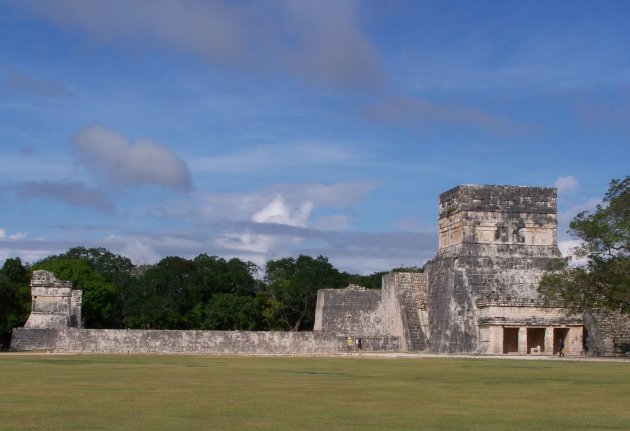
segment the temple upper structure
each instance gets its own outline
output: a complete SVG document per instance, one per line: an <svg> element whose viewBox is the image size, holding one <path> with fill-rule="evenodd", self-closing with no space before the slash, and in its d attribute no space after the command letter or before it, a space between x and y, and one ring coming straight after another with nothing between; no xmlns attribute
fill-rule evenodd
<svg viewBox="0 0 630 431"><path fill-rule="evenodd" d="M52 328L81 327L81 315L82 291L72 289L72 284L68 281L62 281L56 278L53 273L42 270L35 270L33 274L31 281L32 306L31 313L24 327L37 329Z"/></svg>

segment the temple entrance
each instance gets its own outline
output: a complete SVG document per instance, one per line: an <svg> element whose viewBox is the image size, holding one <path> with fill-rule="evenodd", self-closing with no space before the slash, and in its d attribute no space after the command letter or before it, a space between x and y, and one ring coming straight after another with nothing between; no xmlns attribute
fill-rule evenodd
<svg viewBox="0 0 630 431"><path fill-rule="evenodd" d="M545 328L527 328L527 354L536 354L544 352L545 336Z"/></svg>
<svg viewBox="0 0 630 431"><path fill-rule="evenodd" d="M553 347L553 353L554 355L558 353L558 343L561 338L565 344L565 352L566 350L566 339L569 329L567 328L554 328Z"/></svg>
<svg viewBox="0 0 630 431"><path fill-rule="evenodd" d="M503 353L505 354L514 353L518 354L518 338L519 328L511 328L503 327Z"/></svg>

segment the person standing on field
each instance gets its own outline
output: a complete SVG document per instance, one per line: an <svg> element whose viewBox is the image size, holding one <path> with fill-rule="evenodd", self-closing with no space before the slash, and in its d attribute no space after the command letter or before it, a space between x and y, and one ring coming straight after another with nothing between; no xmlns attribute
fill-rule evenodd
<svg viewBox="0 0 630 431"><path fill-rule="evenodd" d="M353 347L353 341L351 336L348 336L346 340L347 354L348 355L350 355Z"/></svg>

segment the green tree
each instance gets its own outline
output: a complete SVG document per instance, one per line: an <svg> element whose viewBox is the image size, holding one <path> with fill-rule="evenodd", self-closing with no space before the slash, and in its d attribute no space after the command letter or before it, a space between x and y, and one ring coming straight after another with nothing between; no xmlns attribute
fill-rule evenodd
<svg viewBox="0 0 630 431"><path fill-rule="evenodd" d="M103 277L108 281L119 286L127 282L129 277L133 275L135 271L135 267L129 258L114 254L104 248L95 248L75 247L70 249L57 257L61 258L74 259L80 259L89 263L90 267Z"/></svg>
<svg viewBox="0 0 630 431"><path fill-rule="evenodd" d="M31 299L29 283L29 273L28 268L23 265L19 257L5 260L3 267L0 270L0 342L1 348L8 348L11 335L12 328L23 326L27 319L30 312Z"/></svg>
<svg viewBox="0 0 630 431"><path fill-rule="evenodd" d="M296 331L302 329L313 329L317 290L327 288L339 288L347 286L349 278L348 274L342 273L329 263L328 259L322 255L316 258L300 255L297 259L289 258L268 261L266 265L266 274L265 279L278 321L282 322L285 329Z"/></svg>
<svg viewBox="0 0 630 431"><path fill-rule="evenodd" d="M215 295L206 307L205 314L205 318L203 328L213 330L253 330L257 329L258 312L256 308L254 297L248 296L242 296L226 293L220 293Z"/></svg>
<svg viewBox="0 0 630 431"><path fill-rule="evenodd" d="M93 269L88 261L78 258L69 258L57 256L52 256L34 264L32 270L45 270L53 273L58 279L69 281L73 284L73 289L83 290L82 316L83 326L87 328L118 328L120 324L120 312L121 306L119 288L115 285L109 282L101 275Z"/></svg>
<svg viewBox="0 0 630 431"><path fill-rule="evenodd" d="M260 283L253 276L257 270L256 265L234 258L227 261L222 258L201 254L192 260L176 257L168 257L148 268L139 276L136 287L129 296L128 309L124 322L127 327L161 329L198 329L203 328L214 329L227 328L240 329L251 326L242 318L230 321L217 309L218 304L229 305L236 303L244 305L253 302ZM260 321L253 312L250 320L255 323ZM228 300L228 296L235 297Z"/></svg>
<svg viewBox="0 0 630 431"><path fill-rule="evenodd" d="M195 322L191 322L192 312L194 308L195 300L194 296L198 286L196 268L193 262L183 258L171 256L163 259L158 263L146 270L138 280L136 288L129 298L128 312L124 319L125 326L149 329L189 329L195 326Z"/></svg>
<svg viewBox="0 0 630 431"><path fill-rule="evenodd" d="M570 224L570 233L582 242L576 251L576 256L585 260L584 265L570 266L568 260L551 269L541 280L539 291L543 299L548 303L557 303L575 312L579 312L602 307L630 314L630 176L622 180L612 180L603 200L603 204L598 205L593 213L582 212L577 215Z"/></svg>
<svg viewBox="0 0 630 431"><path fill-rule="evenodd" d="M205 254L200 254L193 261L196 268L202 301L209 301L213 295L220 293L228 293L247 296L251 296L255 294L258 289L258 283L254 276L258 272L258 268L253 262L245 262L237 258L233 258L228 261L222 258Z"/></svg>

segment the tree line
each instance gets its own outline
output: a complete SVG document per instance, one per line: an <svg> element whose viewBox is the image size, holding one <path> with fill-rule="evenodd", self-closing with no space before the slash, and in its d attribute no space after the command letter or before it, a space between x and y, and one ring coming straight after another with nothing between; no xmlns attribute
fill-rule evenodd
<svg viewBox="0 0 630 431"><path fill-rule="evenodd" d="M74 288L83 290L82 323L84 328L133 329L269 330L309 330L313 328L317 290L327 288L343 288L352 283L371 288L380 288L383 271L366 276L343 272L333 266L325 256L312 257L304 255L267 261L263 278L259 277L260 268L253 263L236 258L227 259L201 254L192 259L170 256L153 265L135 266L130 259L103 248L74 247L62 254L50 256L31 265L22 263L20 258L7 259L0 271L0 337L4 346L8 345L11 330L24 324L30 312L31 300L29 283L33 270L48 270L58 278L72 282ZM422 268L401 268L393 270L418 270Z"/></svg>

